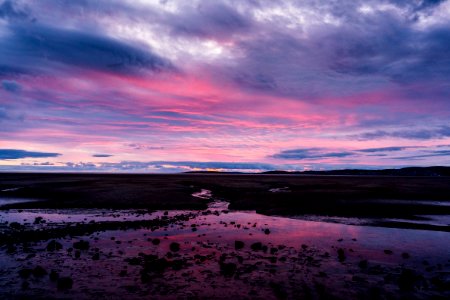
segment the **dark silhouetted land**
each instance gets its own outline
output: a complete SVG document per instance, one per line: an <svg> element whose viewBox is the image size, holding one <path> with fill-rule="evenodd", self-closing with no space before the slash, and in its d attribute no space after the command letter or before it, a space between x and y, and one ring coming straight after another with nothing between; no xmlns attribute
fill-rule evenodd
<svg viewBox="0 0 450 300"><path fill-rule="evenodd" d="M191 194L202 189L210 189L215 197L230 202L230 209L248 209L267 214L287 215L310 214L361 217L394 217L413 218L418 214L450 214L450 205L435 205L436 201L450 201L450 177L438 176L421 177L415 176L334 176L283 174L183 174L157 175L120 174L40 174L2 173L0 177L0 197L30 198L43 200L36 202L12 204L7 207L46 208L134 208L157 209L205 209L208 200L192 197Z"/></svg>

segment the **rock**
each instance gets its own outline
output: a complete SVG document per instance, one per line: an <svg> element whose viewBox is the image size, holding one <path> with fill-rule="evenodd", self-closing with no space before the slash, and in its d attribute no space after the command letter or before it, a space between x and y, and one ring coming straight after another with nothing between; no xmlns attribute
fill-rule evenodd
<svg viewBox="0 0 450 300"><path fill-rule="evenodd" d="M270 230L269 229L265 229L264 232L266 235L270 234Z"/></svg>
<svg viewBox="0 0 450 300"><path fill-rule="evenodd" d="M73 243L73 248L75 249L84 250L88 250L90 247L90 245L88 241L80 240L80 241Z"/></svg>
<svg viewBox="0 0 450 300"><path fill-rule="evenodd" d="M97 251L92 257L93 260L99 260L100 259L100 255Z"/></svg>
<svg viewBox="0 0 450 300"><path fill-rule="evenodd" d="M401 291L410 291L414 290L416 283L417 279L417 275L416 274L413 270L409 269L403 269L398 280L398 285Z"/></svg>
<svg viewBox="0 0 450 300"><path fill-rule="evenodd" d="M140 265L141 261L142 260L138 257L132 257L134 258L129 258L124 260L126 261L131 265Z"/></svg>
<svg viewBox="0 0 450 300"><path fill-rule="evenodd" d="M279 299L286 299L288 298L288 294L282 284L274 282L270 282L269 286L271 287L273 291L276 298Z"/></svg>
<svg viewBox="0 0 450 300"><path fill-rule="evenodd" d="M185 265L185 261L181 259L177 259L179 260L173 260L171 263L172 269L176 271L177 271L181 270L184 266Z"/></svg>
<svg viewBox="0 0 450 300"><path fill-rule="evenodd" d="M262 246L263 246L261 242L256 242L254 243L250 246L253 251L258 251L262 250Z"/></svg>
<svg viewBox="0 0 450 300"><path fill-rule="evenodd" d="M46 249L51 252L61 250L63 248L62 244L54 240L50 241L47 245Z"/></svg>
<svg viewBox="0 0 450 300"><path fill-rule="evenodd" d="M73 281L71 277L60 277L57 281L57 289L60 290L66 290L71 289L73 285Z"/></svg>
<svg viewBox="0 0 450 300"><path fill-rule="evenodd" d="M152 240L152 244L155 245L159 245L160 243L160 239L156 238Z"/></svg>
<svg viewBox="0 0 450 300"><path fill-rule="evenodd" d="M151 259L146 259L144 263L144 267L143 271L147 273L149 272L162 273L164 272L167 267L169 267L169 261L164 258L156 258L158 259L149 260Z"/></svg>
<svg viewBox="0 0 450 300"><path fill-rule="evenodd" d="M357 275L353 275L352 277L352 281L360 283L364 283L368 281L362 277Z"/></svg>
<svg viewBox="0 0 450 300"><path fill-rule="evenodd" d="M28 268L24 268L24 269L19 270L19 275L20 277L25 279L30 277L31 273L32 275L33 270Z"/></svg>
<svg viewBox="0 0 450 300"><path fill-rule="evenodd" d="M59 276L58 272L54 270L52 270L49 275L49 279L52 281L54 281L58 280Z"/></svg>
<svg viewBox="0 0 450 300"><path fill-rule="evenodd" d="M220 268L221 274L227 277L229 277L233 276L237 269L237 265L234 263L229 263L221 262L220 264Z"/></svg>
<svg viewBox="0 0 450 300"><path fill-rule="evenodd" d="M38 277L42 277L46 275L47 275L47 271L41 266L37 266L33 269L32 274L33 272L33 276Z"/></svg>
<svg viewBox="0 0 450 300"><path fill-rule="evenodd" d="M180 244L176 242L172 242L169 247L171 248L169 249L173 252L178 252L180 249Z"/></svg>
<svg viewBox="0 0 450 300"><path fill-rule="evenodd" d="M366 260L361 260L358 264L359 268L364 269L366 269L368 266L368 261Z"/></svg>
<svg viewBox="0 0 450 300"><path fill-rule="evenodd" d="M302 244L301 247L304 251L305 250L308 248L308 245L304 244Z"/></svg>
<svg viewBox="0 0 450 300"><path fill-rule="evenodd" d="M34 223L35 224L39 224L43 222L43 217L39 216L35 218Z"/></svg>
<svg viewBox="0 0 450 300"><path fill-rule="evenodd" d="M18 230L24 228L24 226L17 222L12 222L9 224L9 228L10 226L13 230L14 229Z"/></svg>
<svg viewBox="0 0 450 300"><path fill-rule="evenodd" d="M401 255L403 259L409 259L410 257L409 253L405 252L404 251Z"/></svg>
<svg viewBox="0 0 450 300"><path fill-rule="evenodd" d="M78 250L77 249L74 253L74 257L76 258L80 258L81 254L82 253Z"/></svg>
<svg viewBox="0 0 450 300"><path fill-rule="evenodd" d="M140 275L142 284L143 283L148 283L150 280L151 279L149 274L143 270L141 270Z"/></svg>
<svg viewBox="0 0 450 300"><path fill-rule="evenodd" d="M450 291L450 279L449 277L439 276L433 276L435 277L431 278L431 283L439 289L439 290L444 291Z"/></svg>
<svg viewBox="0 0 450 300"><path fill-rule="evenodd" d="M318 273L318 277L322 277L323 278L328 276L326 272L321 271Z"/></svg>
<svg viewBox="0 0 450 300"><path fill-rule="evenodd" d="M341 248L339 248L337 252L338 254L338 258L340 262L341 262L345 261L346 257L344 250Z"/></svg>
<svg viewBox="0 0 450 300"><path fill-rule="evenodd" d="M240 250L240 249L244 248L244 244L245 246L244 242L236 240L235 243L235 248L236 250Z"/></svg>
<svg viewBox="0 0 450 300"><path fill-rule="evenodd" d="M386 249L385 251L384 249L384 253L388 255L392 255L393 253L393 251L391 250Z"/></svg>
<svg viewBox="0 0 450 300"><path fill-rule="evenodd" d="M244 260L242 256L237 256L237 259L240 264L242 264Z"/></svg>

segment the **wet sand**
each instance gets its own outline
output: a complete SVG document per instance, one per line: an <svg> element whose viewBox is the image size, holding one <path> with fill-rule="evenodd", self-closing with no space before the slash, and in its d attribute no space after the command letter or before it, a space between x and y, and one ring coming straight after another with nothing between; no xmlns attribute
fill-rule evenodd
<svg viewBox="0 0 450 300"><path fill-rule="evenodd" d="M16 202L0 207L0 299L196 299L446 299L450 297L450 235L448 231L448 178L381 178L221 175L70 175L2 174L0 182L2 205L12 198ZM368 214L362 203L378 208L393 209L382 214L380 209ZM302 198L314 192L318 194L309 201ZM352 208L343 214L338 204ZM327 209L306 203L321 202ZM173 198L158 192L158 186ZM34 200L17 204L17 199ZM293 206L289 211L286 206L293 201Z"/></svg>

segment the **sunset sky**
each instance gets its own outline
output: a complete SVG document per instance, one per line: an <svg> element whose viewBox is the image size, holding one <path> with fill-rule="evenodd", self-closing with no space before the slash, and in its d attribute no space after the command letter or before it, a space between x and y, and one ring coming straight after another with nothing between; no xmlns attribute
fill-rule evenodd
<svg viewBox="0 0 450 300"><path fill-rule="evenodd" d="M169 0L94 0L90 1L52 0L0 0L0 171L176 172L194 170L246 171L364 168L383 168L411 166L450 165L450 1L428 0L347 0L337 1L315 0L294 1L234 0L173 1Z"/></svg>

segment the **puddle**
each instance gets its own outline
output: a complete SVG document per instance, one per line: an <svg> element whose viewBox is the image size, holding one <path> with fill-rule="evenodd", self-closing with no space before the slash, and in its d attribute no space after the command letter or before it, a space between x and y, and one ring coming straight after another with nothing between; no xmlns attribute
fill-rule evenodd
<svg viewBox="0 0 450 300"><path fill-rule="evenodd" d="M211 199L212 197L212 192L209 190L205 189L201 189L201 191L199 192L193 193L192 196L197 198L206 199Z"/></svg>
<svg viewBox="0 0 450 300"><path fill-rule="evenodd" d="M275 188L269 189L269 192L276 193L282 193L291 192L289 188L290 187L282 187L280 188Z"/></svg>
<svg viewBox="0 0 450 300"><path fill-rule="evenodd" d="M15 198L4 198L0 197L0 207L10 204L22 203L38 201L39 200L33 199Z"/></svg>

